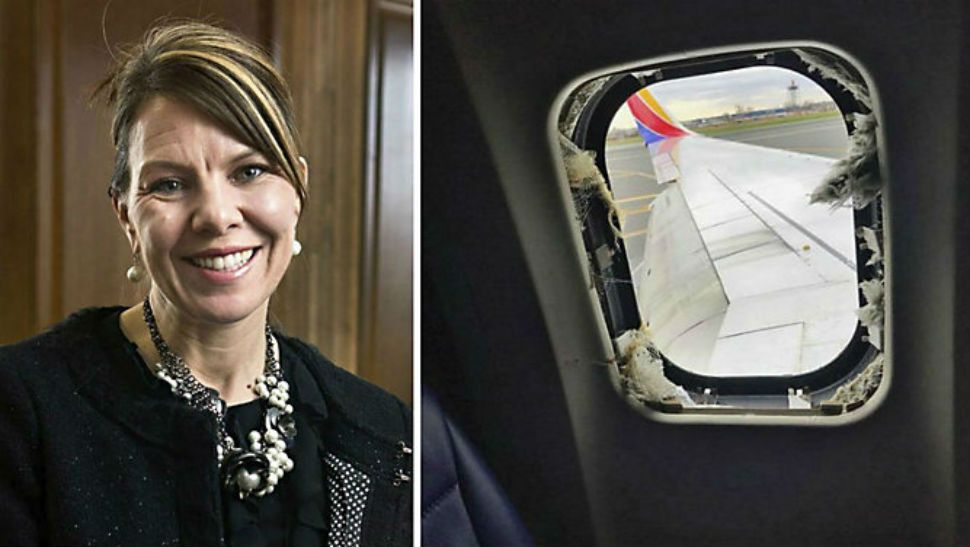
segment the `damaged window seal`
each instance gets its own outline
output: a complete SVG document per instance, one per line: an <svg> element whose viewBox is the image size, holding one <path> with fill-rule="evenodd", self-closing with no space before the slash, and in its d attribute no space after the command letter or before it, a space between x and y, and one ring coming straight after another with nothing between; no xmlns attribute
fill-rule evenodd
<svg viewBox="0 0 970 547"><path fill-rule="evenodd" d="M570 94L559 115L560 144L595 287L613 340L620 385L628 400L665 413L730 413L782 415L839 415L859 408L874 394L884 378L885 297L881 191L884 184L878 159L877 122L864 78L850 63L825 50L807 47L749 51L692 60L599 77L580 86ZM832 98L841 111L849 134L848 150L811 195L811 203L829 203L834 208L850 202L855 210L860 306L857 312L859 320L854 340L837 359L842 365L798 376L738 377L712 377L693 374L670 363L650 340L650 327L641 324L625 249L604 157L605 138L613 113L637 90L654 82L759 65L777 66L798 71L820 85ZM745 406L752 397L769 401L766 408L756 409ZM801 398L806 403L797 410L790 397ZM602 259L609 249L610 261Z"/></svg>

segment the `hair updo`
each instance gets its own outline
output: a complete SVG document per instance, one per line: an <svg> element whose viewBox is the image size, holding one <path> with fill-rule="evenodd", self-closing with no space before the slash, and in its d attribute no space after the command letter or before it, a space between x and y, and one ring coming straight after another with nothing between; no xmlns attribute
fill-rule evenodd
<svg viewBox="0 0 970 547"><path fill-rule="evenodd" d="M116 64L95 91L95 97L105 93L108 105L114 109L111 135L115 150L115 164L108 192L113 198L125 195L130 186L129 151L129 135L141 106L152 97L163 96L193 106L213 119L236 139L263 154L295 188L302 206L306 199L306 184L299 164L300 150L289 89L267 54L255 44L227 30L200 22L173 22L149 30L141 42L124 51Z"/></svg>

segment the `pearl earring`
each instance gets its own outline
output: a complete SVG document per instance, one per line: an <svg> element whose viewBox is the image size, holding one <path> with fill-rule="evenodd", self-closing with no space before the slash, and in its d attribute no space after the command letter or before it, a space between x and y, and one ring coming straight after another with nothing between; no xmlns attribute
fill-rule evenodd
<svg viewBox="0 0 970 547"><path fill-rule="evenodd" d="M302 249L302 245L298 240L294 239L292 245L292 254L293 256L297 256L301 253Z"/></svg>
<svg viewBox="0 0 970 547"><path fill-rule="evenodd" d="M137 283L141 281L144 277L144 271L142 267L137 263L128 268L126 275L128 280L133 283Z"/></svg>

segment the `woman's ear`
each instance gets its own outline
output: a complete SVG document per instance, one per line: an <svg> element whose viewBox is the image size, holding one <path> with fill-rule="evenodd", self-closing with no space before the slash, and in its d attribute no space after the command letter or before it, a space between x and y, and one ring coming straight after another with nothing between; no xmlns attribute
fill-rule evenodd
<svg viewBox="0 0 970 547"><path fill-rule="evenodd" d="M121 200L118 195L112 195L111 199L113 209L114 209L120 225L129 241L134 254L138 253L136 233L129 217L129 209L127 203Z"/></svg>

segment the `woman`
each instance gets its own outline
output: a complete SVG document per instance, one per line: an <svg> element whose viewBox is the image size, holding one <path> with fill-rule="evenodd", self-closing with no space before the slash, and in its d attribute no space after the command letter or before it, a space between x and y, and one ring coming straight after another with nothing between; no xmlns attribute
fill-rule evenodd
<svg viewBox="0 0 970 547"><path fill-rule="evenodd" d="M124 58L101 86L115 112L112 133L117 155L109 195L134 256L128 279L151 281L147 298L132 308L85 309L36 338L0 349L0 435L5 445L0 461L0 543L7 545L220 545L410 545L410 415L398 400L332 365L313 348L270 327L267 318L269 300L299 248L295 232L306 193L308 165L299 154L289 92L264 52L236 35L205 24L183 23L156 28Z"/></svg>

